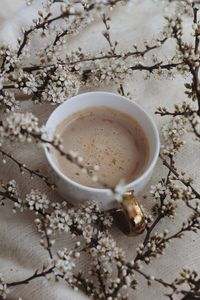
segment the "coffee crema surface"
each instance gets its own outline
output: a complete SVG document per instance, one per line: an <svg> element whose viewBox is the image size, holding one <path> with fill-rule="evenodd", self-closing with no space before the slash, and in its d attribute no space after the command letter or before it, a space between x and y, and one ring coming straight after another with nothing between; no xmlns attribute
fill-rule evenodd
<svg viewBox="0 0 200 300"><path fill-rule="evenodd" d="M103 107L92 107L80 111L68 117L57 126L56 132L62 139L65 153L71 150L76 152L83 158L83 162L88 168L97 165L101 168L95 174L99 179L110 187L114 187L123 178L126 183L130 183L143 173L148 163L150 150L148 140L142 128L135 119L126 114L111 108ZM102 184L92 181L90 176L82 172L80 168L62 156L56 151L54 151L54 157L58 166L62 173L77 183L94 188L102 188Z"/></svg>

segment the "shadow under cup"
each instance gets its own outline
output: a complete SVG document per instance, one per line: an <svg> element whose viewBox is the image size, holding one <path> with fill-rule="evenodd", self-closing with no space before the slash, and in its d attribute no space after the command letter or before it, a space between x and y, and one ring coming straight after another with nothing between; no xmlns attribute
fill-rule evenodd
<svg viewBox="0 0 200 300"><path fill-rule="evenodd" d="M46 124L46 129L49 136L53 137L56 127L65 119L73 114L85 109L92 107L107 107L127 114L138 122L144 131L148 139L150 148L149 160L146 168L142 175L130 183L125 186L123 192L134 190L134 195L137 195L144 187L150 178L156 163L159 153L160 144L158 131L151 117L138 105L132 101L127 99L124 97L116 94L105 92L91 92L89 93L80 94L66 101L57 108L54 111L50 116ZM73 205L79 205L89 200L97 202L101 210L109 210L118 207L118 203L113 199L113 195L106 189L94 188L82 185L74 181L61 172L56 162L51 150L49 152L46 145L44 145L45 152L47 159L54 171L55 175L55 182L57 186L59 194Z"/></svg>

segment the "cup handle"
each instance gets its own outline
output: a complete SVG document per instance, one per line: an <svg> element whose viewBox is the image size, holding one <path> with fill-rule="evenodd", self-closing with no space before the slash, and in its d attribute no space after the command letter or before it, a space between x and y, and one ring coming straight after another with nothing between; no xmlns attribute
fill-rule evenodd
<svg viewBox="0 0 200 300"><path fill-rule="evenodd" d="M125 234L130 236L135 235L142 233L145 229L146 225L144 213L141 206L139 202L134 195L134 191L128 191L123 194L123 198L122 202L121 207L114 210L112 212L113 217L118 228Z"/></svg>

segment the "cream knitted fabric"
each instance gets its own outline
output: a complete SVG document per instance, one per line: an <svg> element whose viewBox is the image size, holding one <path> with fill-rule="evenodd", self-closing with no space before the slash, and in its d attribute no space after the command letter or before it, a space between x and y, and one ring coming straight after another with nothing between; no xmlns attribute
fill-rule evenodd
<svg viewBox="0 0 200 300"><path fill-rule="evenodd" d="M40 267L47 257L46 253L39 244L40 237L36 232L33 225L33 216L21 213L13 214L9 204L0 208L0 272L4 274L7 281L20 280L32 275L35 270ZM112 11L112 36L120 41L120 47L127 48L137 40L141 44L143 39L156 37L162 27L163 21L162 15L163 11L162 4L153 4L151 0L133 1L133 5ZM133 99L153 115L155 108L161 104L171 108L175 102L181 102L184 98L184 80L178 75L173 80L152 78L144 80L143 74L135 73L130 81L126 81L125 88L133 92ZM184 239L175 241L166 251L164 256L155 260L146 270L150 274L161 277L170 282L178 273L182 266L188 265L199 269L199 249L192 246L195 238L199 240L199 236L189 233ZM50 283L45 279L38 279L25 286L16 287L10 294L9 299L17 299L21 297L25 300L54 300L87 299L82 294L71 291L64 283L54 284ZM0 13L1 23L0 40L15 45L16 37L21 25L30 21L35 12L39 1L35 3L33 8L19 8L23 6L22 0L0 0L1 9ZM23 194L29 192L32 187L48 193L49 197L53 199L59 199L58 195L49 191L47 187L38 178L31 181L29 177L21 176L17 167L9 163L5 166L0 164L0 177L5 181L16 178L20 189ZM69 41L68 48L72 49L81 46L84 50L95 51L102 45L103 50L107 45L99 32L104 28L98 20L94 25L89 27L85 31ZM33 169L40 169L47 174L51 171L47 164L42 150L33 145L19 145L11 149L18 159L24 161ZM178 160L179 167L185 170L197 181L198 167L195 162L195 158L200 155L199 145L190 140L183 149ZM163 288L155 283L149 288L143 278L138 277L139 284L137 289L130 298L135 300L152 299L166 299L162 292ZM138 242L142 240L142 236L127 238L114 227L111 231L120 246L124 248L130 260L134 256ZM23 102L23 111L31 111L40 118L41 123L45 122L52 110L50 104L34 105L28 100ZM166 227L173 232L180 226L183 219L187 214L183 204L177 211L176 221L163 221L156 230L161 231ZM56 244L58 248L66 247L70 248L72 244L70 237L60 236ZM150 185L167 172L159 161ZM87 256L80 261L78 268L85 270L89 262ZM173 52L173 43L168 42L165 47L165 53ZM142 202L147 211L153 205L148 199ZM164 120L154 116L160 129ZM37 46L37 39L33 42ZM192 161L187 159L193 157Z"/></svg>

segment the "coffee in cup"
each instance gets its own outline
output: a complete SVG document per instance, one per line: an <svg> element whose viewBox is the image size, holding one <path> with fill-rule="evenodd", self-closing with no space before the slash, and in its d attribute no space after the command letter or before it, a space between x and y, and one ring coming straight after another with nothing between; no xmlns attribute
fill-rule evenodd
<svg viewBox="0 0 200 300"><path fill-rule="evenodd" d="M103 107L92 107L81 110L64 119L56 128L56 133L61 137L62 141L63 149L66 153L70 151L74 151L83 158L84 165L91 170L89 175L82 172L78 166L67 160L57 151L54 152L54 158L61 172L72 180L82 185L94 188L102 188L102 181L107 186L113 188L123 179L127 185L143 174L148 164L150 153L150 148L148 140L144 131L140 124L131 116L115 109L102 106ZM92 181L93 169L95 165L99 166L99 170L96 174L99 180Z"/></svg>

